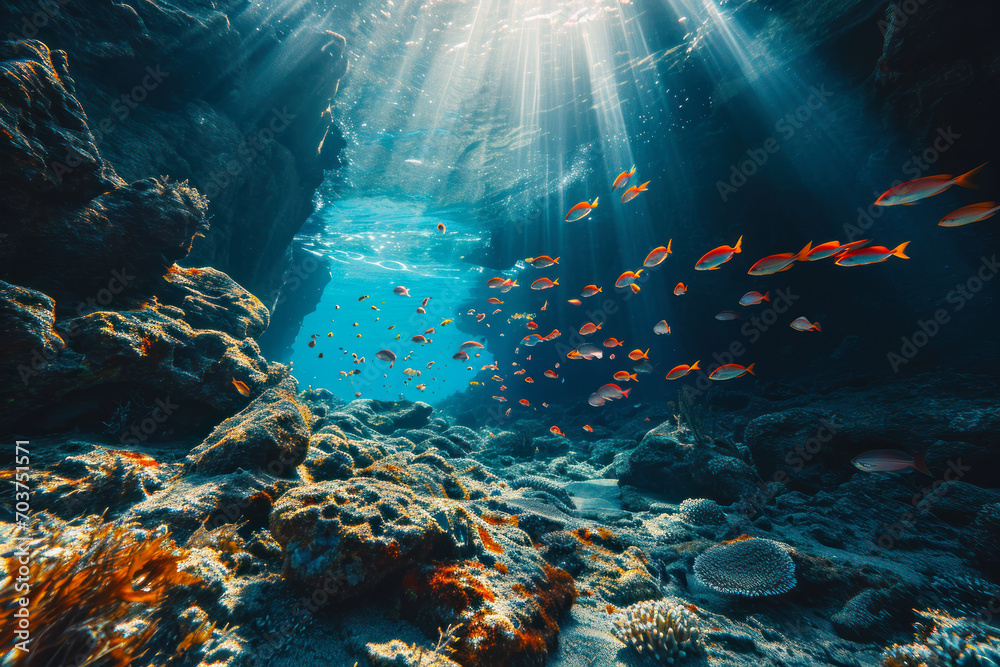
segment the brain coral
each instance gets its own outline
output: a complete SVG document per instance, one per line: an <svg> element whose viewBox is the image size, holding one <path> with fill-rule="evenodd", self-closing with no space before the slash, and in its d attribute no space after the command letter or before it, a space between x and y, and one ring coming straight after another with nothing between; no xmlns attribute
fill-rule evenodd
<svg viewBox="0 0 1000 667"><path fill-rule="evenodd" d="M648 656L662 664L670 664L689 655L699 654L704 651L696 616L683 605L665 599L634 604L620 611L612 621L612 634L621 641L635 649L639 654Z"/></svg>
<svg viewBox="0 0 1000 667"><path fill-rule="evenodd" d="M699 555L694 564L694 572L699 581L720 592L751 597L782 594L795 588L794 563L783 546L777 542L765 539L745 538L714 546Z"/></svg>

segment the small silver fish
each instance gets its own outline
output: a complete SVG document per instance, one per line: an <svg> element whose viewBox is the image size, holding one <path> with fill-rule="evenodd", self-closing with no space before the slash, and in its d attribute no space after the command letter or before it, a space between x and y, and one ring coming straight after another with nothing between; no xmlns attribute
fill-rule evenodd
<svg viewBox="0 0 1000 667"><path fill-rule="evenodd" d="M864 452L853 459L852 464L859 469L866 472L889 472L902 471L911 468L918 470L923 473L932 476L926 465L924 452L918 454L914 457L904 451L891 449L883 449L881 450L872 450Z"/></svg>

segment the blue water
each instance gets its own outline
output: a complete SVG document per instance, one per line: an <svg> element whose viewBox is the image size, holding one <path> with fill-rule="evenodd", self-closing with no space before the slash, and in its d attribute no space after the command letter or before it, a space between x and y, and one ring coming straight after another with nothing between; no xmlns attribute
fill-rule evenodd
<svg viewBox="0 0 1000 667"><path fill-rule="evenodd" d="M483 365L494 363L488 347L465 363L451 358L467 340L486 341L476 333L505 314L489 315L480 324L463 304L471 299L473 286L485 282L484 269L466 262L465 257L485 242L474 219L451 211L446 217L425 213L425 203L376 197L347 199L330 204L316 214L326 231L298 237L305 247L333 259L332 278L315 312L307 316L292 349L292 368L301 385L326 388L342 399L352 400L359 391L363 397L381 399L438 400L466 388ZM376 358L377 351L391 349L398 357L391 370L388 362ZM411 342L412 337L433 327L436 331L425 336L433 342L423 345ZM409 288L410 298L392 293L397 285ZM423 299L429 297L425 315L416 312ZM445 234L436 230L438 222L447 225ZM420 371L410 380L404 370ZM345 377L340 371L362 371ZM366 361L355 364L354 354ZM442 327L445 319L455 320Z"/></svg>

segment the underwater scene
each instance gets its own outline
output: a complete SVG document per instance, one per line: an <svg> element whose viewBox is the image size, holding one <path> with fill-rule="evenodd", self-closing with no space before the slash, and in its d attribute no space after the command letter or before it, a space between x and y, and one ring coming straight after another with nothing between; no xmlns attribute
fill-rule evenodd
<svg viewBox="0 0 1000 667"><path fill-rule="evenodd" d="M1000 227L1000 2L978 0L0 0L0 444L0 667L646 667L1000 667Z"/></svg>

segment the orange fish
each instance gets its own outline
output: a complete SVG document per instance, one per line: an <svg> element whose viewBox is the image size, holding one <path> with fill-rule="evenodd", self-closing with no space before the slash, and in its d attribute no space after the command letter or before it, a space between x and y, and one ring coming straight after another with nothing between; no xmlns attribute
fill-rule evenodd
<svg viewBox="0 0 1000 667"><path fill-rule="evenodd" d="M989 163L985 163L967 173L956 177L949 174L924 177L905 182L892 188L883 194L876 200L875 205L882 206L909 205L926 198L942 193L953 185L958 185L965 188L974 189L979 188L971 179Z"/></svg>
<svg viewBox="0 0 1000 667"><path fill-rule="evenodd" d="M637 382L637 374L630 374L626 371L619 371L614 374L613 378L618 381L626 382L630 380Z"/></svg>
<svg viewBox="0 0 1000 667"><path fill-rule="evenodd" d="M446 226L442 223L438 223L436 227L437 231L444 233L446 232Z"/></svg>
<svg viewBox="0 0 1000 667"><path fill-rule="evenodd" d="M601 329L601 325L588 322L581 327L579 331L579 335L590 335Z"/></svg>
<svg viewBox="0 0 1000 667"><path fill-rule="evenodd" d="M487 300L487 303L494 304L503 304L504 302L495 297L492 297Z"/></svg>
<svg viewBox="0 0 1000 667"><path fill-rule="evenodd" d="M571 299L567 301L572 305L578 306L582 305L582 302L578 299Z"/></svg>
<svg viewBox="0 0 1000 667"><path fill-rule="evenodd" d="M435 333L435 328L433 327L429 329L427 329L424 333L425 335Z"/></svg>
<svg viewBox="0 0 1000 667"><path fill-rule="evenodd" d="M613 337L610 337L604 341L603 346L610 348L623 345L623 341L620 341Z"/></svg>
<svg viewBox="0 0 1000 667"><path fill-rule="evenodd" d="M581 294L582 297L589 297L601 292L603 290L595 285L587 285L582 289Z"/></svg>
<svg viewBox="0 0 1000 667"><path fill-rule="evenodd" d="M526 327L529 329L533 330L538 328L538 326L536 322L528 320L530 321L526 322Z"/></svg>
<svg viewBox="0 0 1000 667"><path fill-rule="evenodd" d="M553 331L542 339L542 340L546 341L551 340L557 338L561 336L561 332L557 329L553 329Z"/></svg>
<svg viewBox="0 0 1000 667"><path fill-rule="evenodd" d="M630 170L621 172L614 180L612 186L612 192L626 185L635 173L636 169L634 164Z"/></svg>
<svg viewBox="0 0 1000 667"><path fill-rule="evenodd" d="M582 427L584 431L593 432L593 428L588 424L586 424Z"/></svg>
<svg viewBox="0 0 1000 667"><path fill-rule="evenodd" d="M891 250L885 247L879 246L870 246L853 249L839 255L835 264L839 266L855 266L875 263L887 260L889 257L894 256L904 259L910 259L905 253L906 246L910 243L905 242Z"/></svg>
<svg viewBox="0 0 1000 667"><path fill-rule="evenodd" d="M421 314L425 314L426 312L425 308L423 307L419 307L416 309L416 313Z"/></svg>
<svg viewBox="0 0 1000 667"><path fill-rule="evenodd" d="M648 185L650 181L644 183L637 186L633 186L629 188L622 194L621 203L626 203L636 197L640 193L648 190Z"/></svg>
<svg viewBox="0 0 1000 667"><path fill-rule="evenodd" d="M543 304L540 310L544 312L547 308L547 299Z"/></svg>
<svg viewBox="0 0 1000 667"><path fill-rule="evenodd" d="M767 275L787 270L791 268L795 261L806 261L812 246L810 241L798 254L788 253L782 253L769 256L763 258L754 264L748 271L748 275Z"/></svg>
<svg viewBox="0 0 1000 667"><path fill-rule="evenodd" d="M676 366L667 373L665 379L670 380L674 380L683 377L692 371L701 369L699 366L700 360L690 365L691 366L683 364Z"/></svg>
<svg viewBox="0 0 1000 667"><path fill-rule="evenodd" d="M560 436L565 437L564 433L559 427L554 425L555 426L550 427L550 432L556 435Z"/></svg>
<svg viewBox="0 0 1000 667"><path fill-rule="evenodd" d="M799 317L790 323L791 328L800 331L813 331L820 332L821 329L818 323L810 323L808 319L804 317Z"/></svg>
<svg viewBox="0 0 1000 667"><path fill-rule="evenodd" d="M815 261L836 255L856 247L867 244L869 240L866 239L845 244L841 244L837 241L828 242L812 248L805 259L807 261Z"/></svg>
<svg viewBox="0 0 1000 667"><path fill-rule="evenodd" d="M233 377L232 382L234 386L239 393L244 396L249 396L251 392L250 388L246 384L241 381L237 380Z"/></svg>
<svg viewBox="0 0 1000 667"><path fill-rule="evenodd" d="M505 279L501 277L493 277L487 281L487 287L492 288L497 288L505 282Z"/></svg>
<svg viewBox="0 0 1000 667"><path fill-rule="evenodd" d="M532 283L530 287L534 290L539 290L548 289L558 285L558 278L554 281L547 278L541 278L536 280Z"/></svg>
<svg viewBox="0 0 1000 667"><path fill-rule="evenodd" d="M747 373L754 375L753 368L755 364L751 363L748 367L744 367L738 364L728 364L720 366L711 372L708 379L715 380L726 380L738 378Z"/></svg>
<svg viewBox="0 0 1000 667"><path fill-rule="evenodd" d="M668 241L668 246L656 248L649 253L643 263L644 267L655 267L664 261L672 252L671 247L672 239Z"/></svg>
<svg viewBox="0 0 1000 667"><path fill-rule="evenodd" d="M526 258L525 262L537 269L546 268L559 263L559 257L553 258L543 255L531 258Z"/></svg>
<svg viewBox="0 0 1000 667"><path fill-rule="evenodd" d="M550 378L554 379L559 377L557 373L556 373L552 370L547 370L545 371L544 372L544 376Z"/></svg>
<svg viewBox="0 0 1000 667"><path fill-rule="evenodd" d="M307 344L308 348L309 346L310 348L315 347L316 343L316 341L314 340L310 340Z"/></svg>
<svg viewBox="0 0 1000 667"><path fill-rule="evenodd" d="M514 280L506 280L501 284L499 288L501 293L505 293L511 291L509 290L515 287L519 287L519 286L515 278Z"/></svg>
<svg viewBox="0 0 1000 667"><path fill-rule="evenodd" d="M476 322L481 322L484 318L485 320L486 315L485 313L481 313L477 315L476 316Z"/></svg>
<svg viewBox="0 0 1000 667"><path fill-rule="evenodd" d="M615 287L622 288L632 284L636 281L643 270L641 268L638 272L626 271L616 280Z"/></svg>
<svg viewBox="0 0 1000 667"><path fill-rule="evenodd" d="M759 304L764 301L770 301L769 296L770 292L769 291L762 294L756 291L750 291L740 298L739 304L743 306L750 306Z"/></svg>
<svg viewBox="0 0 1000 667"><path fill-rule="evenodd" d="M681 282L679 282L675 287L673 291L674 295L681 295L685 294L688 290L688 286Z"/></svg>
<svg viewBox="0 0 1000 667"><path fill-rule="evenodd" d="M411 342L415 342L421 344L425 344L430 341L423 335L419 334L411 337Z"/></svg>
<svg viewBox="0 0 1000 667"><path fill-rule="evenodd" d="M514 372L514 375L521 375L527 372L526 371L525 369L519 369L519 370Z"/></svg>
<svg viewBox="0 0 1000 667"><path fill-rule="evenodd" d="M467 361L469 358L469 354L463 351L459 351L452 356L453 359L457 359L463 361Z"/></svg>
<svg viewBox="0 0 1000 667"><path fill-rule="evenodd" d="M507 399L503 396L493 396L492 398L500 402L505 402Z"/></svg>
<svg viewBox="0 0 1000 667"><path fill-rule="evenodd" d="M988 219L994 216L1000 209L996 202L983 202L961 208L954 211L945 216L938 224L939 226L950 227L960 226Z"/></svg>
<svg viewBox="0 0 1000 667"><path fill-rule="evenodd" d="M362 394L360 393L362 392L356 392L355 395L356 398L360 398Z"/></svg>
<svg viewBox="0 0 1000 667"><path fill-rule="evenodd" d="M529 406L530 405L528 400L526 399L521 399L520 398L519 403L525 406Z"/></svg>
<svg viewBox="0 0 1000 667"><path fill-rule="evenodd" d="M741 245L742 237L741 235L735 246L731 247L727 245L720 246L708 252L699 259L695 266L695 270L711 270L718 269L720 265L730 260L736 254L741 253Z"/></svg>
<svg viewBox="0 0 1000 667"><path fill-rule="evenodd" d="M637 294L641 290L640 286L634 283L628 285L631 290L634 294Z"/></svg>
<svg viewBox="0 0 1000 667"><path fill-rule="evenodd" d="M502 391L504 391L508 388L506 386L502 384L500 387L501 392Z"/></svg>
<svg viewBox="0 0 1000 667"><path fill-rule="evenodd" d="M592 203L584 201L573 206L566 215L565 221L576 221L582 219L590 214L598 205L598 198L595 198Z"/></svg>
<svg viewBox="0 0 1000 667"><path fill-rule="evenodd" d="M444 326L452 322L454 320L452 319L446 319L441 322L440 326Z"/></svg>
<svg viewBox="0 0 1000 667"><path fill-rule="evenodd" d="M527 383L534 383L534 381L531 377L527 377L523 380Z"/></svg>
<svg viewBox="0 0 1000 667"><path fill-rule="evenodd" d="M641 359L645 359L648 360L648 354L649 348L644 352L639 349L635 349L629 353L628 358L634 361L637 361Z"/></svg>

